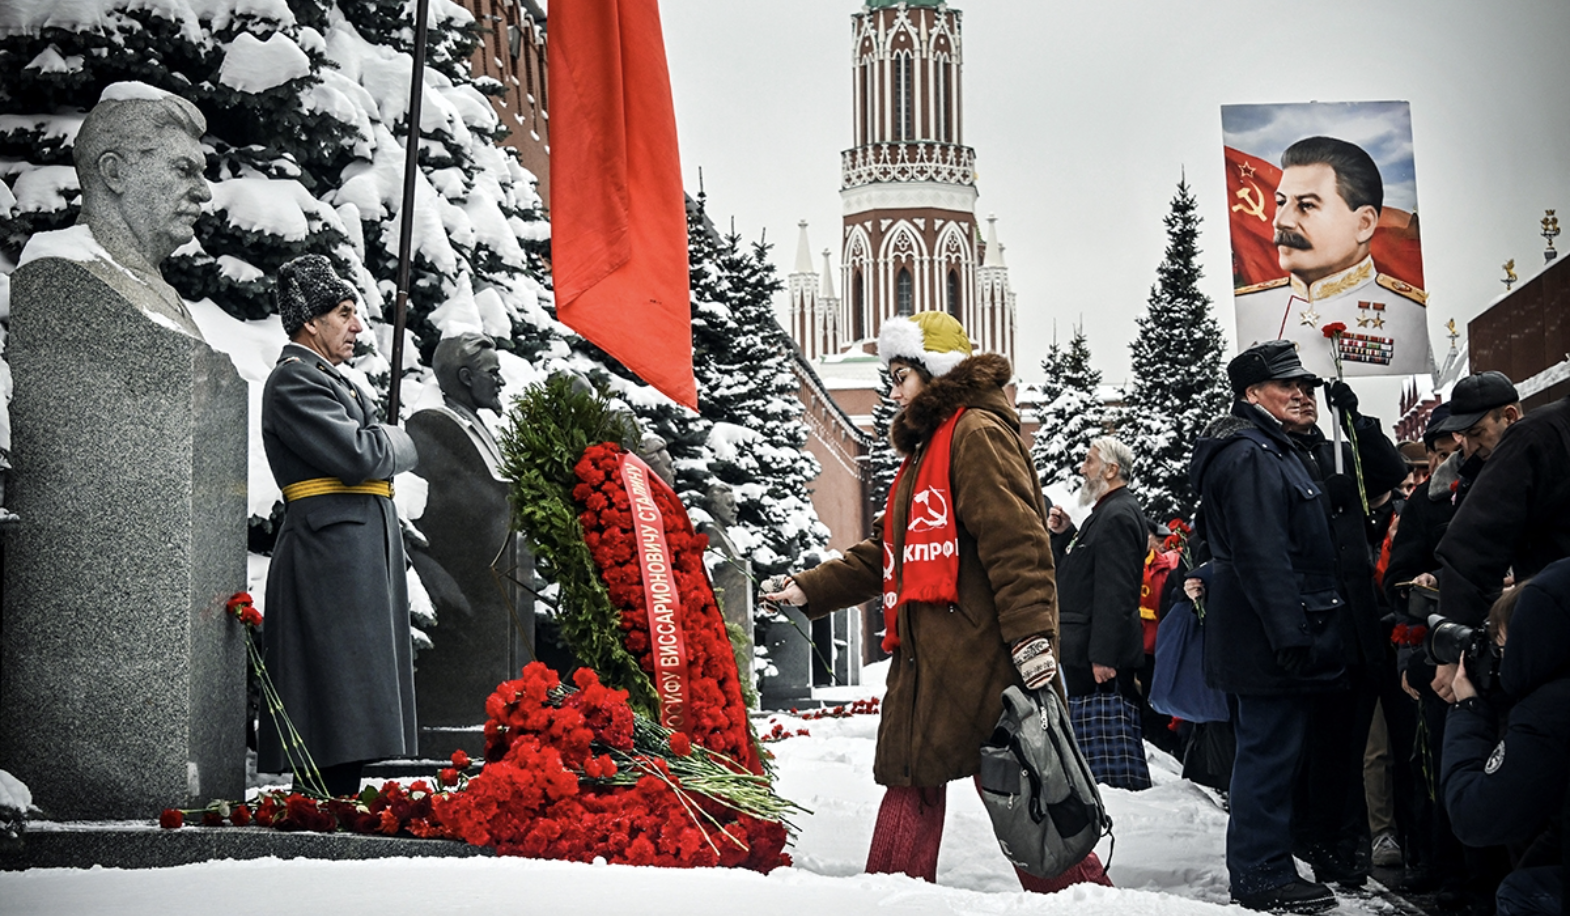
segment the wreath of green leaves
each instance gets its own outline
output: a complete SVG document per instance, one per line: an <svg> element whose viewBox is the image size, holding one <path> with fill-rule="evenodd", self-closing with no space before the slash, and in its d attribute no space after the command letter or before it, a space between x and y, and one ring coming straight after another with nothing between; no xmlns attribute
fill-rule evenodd
<svg viewBox="0 0 1572 916"><path fill-rule="evenodd" d="M658 702L650 679L623 644L619 612L613 607L585 540L572 492L577 480L573 469L588 446L613 441L630 448L638 432L631 415L614 410L603 392L589 388L581 378L561 374L530 388L513 403L500 441L504 472L511 482L509 493L513 528L527 539L542 576L559 586L556 618L564 641L583 663L595 670L605 685L628 691L630 705L645 716L656 716Z"/></svg>

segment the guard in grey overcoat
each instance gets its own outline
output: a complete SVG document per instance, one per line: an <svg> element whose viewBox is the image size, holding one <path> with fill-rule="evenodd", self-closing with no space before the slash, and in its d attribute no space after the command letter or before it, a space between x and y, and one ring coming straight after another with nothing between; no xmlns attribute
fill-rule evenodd
<svg viewBox="0 0 1572 916"><path fill-rule="evenodd" d="M309 254L281 267L278 284L280 313L291 336L265 386L262 401L262 436L270 468L287 501L267 580L264 643L268 670L292 721L333 795L357 791L363 762L417 752L410 623L402 539L391 495L391 477L416 466L415 446L403 429L379 424L367 396L335 368L353 354L355 336L360 332L353 288L334 275L327 259ZM260 726L259 769L278 772L287 766L276 729L266 720Z"/></svg>

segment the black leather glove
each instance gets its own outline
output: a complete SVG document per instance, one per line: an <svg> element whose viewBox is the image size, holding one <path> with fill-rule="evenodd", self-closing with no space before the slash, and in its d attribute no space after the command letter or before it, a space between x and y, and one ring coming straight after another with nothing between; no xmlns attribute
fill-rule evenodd
<svg viewBox="0 0 1572 916"><path fill-rule="evenodd" d="M1307 646L1295 646L1276 650L1276 660L1279 666L1292 676L1300 676L1308 670L1311 660L1311 648Z"/></svg>
<svg viewBox="0 0 1572 916"><path fill-rule="evenodd" d="M1359 415L1358 411L1359 401L1356 394L1346 381L1339 379L1331 381L1327 386L1326 399L1330 406L1346 414L1352 419L1357 419Z"/></svg>
<svg viewBox="0 0 1572 916"><path fill-rule="evenodd" d="M1353 511L1357 514L1360 508L1360 503L1357 485L1354 478L1349 474L1334 474L1329 475L1321 481L1321 486L1327 494L1329 502L1334 512Z"/></svg>

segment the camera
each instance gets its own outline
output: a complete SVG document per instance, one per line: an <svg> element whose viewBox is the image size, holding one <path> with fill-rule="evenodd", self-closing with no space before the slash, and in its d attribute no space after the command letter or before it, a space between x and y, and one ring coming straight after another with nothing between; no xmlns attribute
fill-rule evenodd
<svg viewBox="0 0 1572 916"><path fill-rule="evenodd" d="M1447 619L1437 613L1428 617L1428 630L1424 645L1427 657L1435 665L1451 665L1465 659L1466 674L1480 693L1488 692L1497 682L1501 659L1501 650L1483 627L1471 627Z"/></svg>

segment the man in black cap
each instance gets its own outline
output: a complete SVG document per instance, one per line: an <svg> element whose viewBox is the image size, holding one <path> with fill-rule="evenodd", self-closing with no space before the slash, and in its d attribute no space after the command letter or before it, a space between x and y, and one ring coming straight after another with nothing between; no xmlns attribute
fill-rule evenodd
<svg viewBox="0 0 1572 916"><path fill-rule="evenodd" d="M1359 414L1357 397L1347 383L1337 379L1328 384L1327 399L1339 415L1333 422L1356 433L1340 446L1320 432L1315 399L1308 397L1297 415L1285 418L1281 425L1296 458L1319 490L1317 501L1324 514L1334 552L1339 594L1345 603L1328 621L1337 631L1347 675L1348 692L1318 693L1311 698L1310 732L1316 736L1300 763L1294 817L1295 854L1310 863L1317 880L1357 889L1367 881L1371 856L1371 840L1363 787L1363 759L1382 676L1388 668L1387 639L1380 628L1381 608L1375 585L1373 559L1391 519L1390 495L1407 474L1407 464L1376 419Z"/></svg>
<svg viewBox="0 0 1572 916"><path fill-rule="evenodd" d="M1519 394L1507 376L1497 371L1487 371L1468 376L1455 384L1449 404L1451 414L1436 426L1437 431L1455 435L1460 454L1455 460L1457 479L1451 499L1454 516L1462 507L1506 431L1523 417ZM1453 611L1462 615L1457 620L1471 625L1483 623L1493 595L1500 592L1502 578L1508 571L1504 566L1491 581L1473 590L1475 599L1461 609L1454 596ZM1433 680L1433 689L1445 702L1452 702L1451 683L1455 675L1455 666L1439 666ZM1436 545L1434 587L1440 587L1442 559L1439 540ZM1474 545L1454 539L1453 554L1472 554ZM1471 557L1455 556L1466 564Z"/></svg>
<svg viewBox="0 0 1572 916"><path fill-rule="evenodd" d="M1448 619L1474 626L1482 624L1508 572L1520 583L1532 577L1552 561L1568 555L1568 406L1565 398L1523 416L1516 388L1499 372L1485 372L1460 381L1453 390L1452 417L1441 426L1458 431L1465 456L1464 475L1475 465L1467 500L1461 500L1452 523L1435 551L1441 564L1439 612ZM1450 700L1451 665L1438 668L1436 692Z"/></svg>
<svg viewBox="0 0 1572 916"><path fill-rule="evenodd" d="M1480 628L1507 575L1526 582L1552 561L1568 555L1568 404L1564 398L1524 416L1516 387L1500 372L1483 372L1459 381L1452 391L1451 416L1436 426L1455 433L1462 448L1449 464L1461 461L1452 518L1435 549L1439 595L1438 613L1447 619ZM1461 846L1449 835L1439 842L1437 859L1442 876L1462 875L1462 889L1478 907L1487 907L1503 874L1502 855ZM1425 696L1424 714L1435 745L1444 745L1448 720L1445 704L1455 703L1453 683L1457 665L1438 665ZM1443 814L1441 822L1450 833L1450 824Z"/></svg>
<svg viewBox="0 0 1572 916"><path fill-rule="evenodd" d="M379 423L369 397L337 369L352 356L359 331L355 291L322 255L305 255L280 267L277 284L278 308L289 340L265 385L262 400L262 437L269 464L287 505L267 576L264 641L271 678L330 795L359 792L363 762L416 753L411 633L402 535L392 502L391 477L416 466L416 449L405 430ZM275 729L263 727L259 743L259 770L280 773L299 752L286 749ZM306 780L296 771L296 789L306 789Z"/></svg>
<svg viewBox="0 0 1572 916"><path fill-rule="evenodd" d="M1202 501L1196 526L1212 552L1213 578L1206 599L1205 674L1208 685L1228 693L1237 747L1231 784L1227 853L1231 897L1248 909L1311 913L1333 908L1336 900L1325 885L1300 879L1294 866L1291 828L1296 767L1307 749L1314 693L1340 689L1346 682L1338 616L1347 604L1339 591L1337 559L1320 492L1288 430L1314 425L1317 377L1301 365L1292 342L1278 339L1248 348L1230 362L1227 371L1236 400L1229 415L1215 420L1199 440L1191 463L1190 482Z"/></svg>

